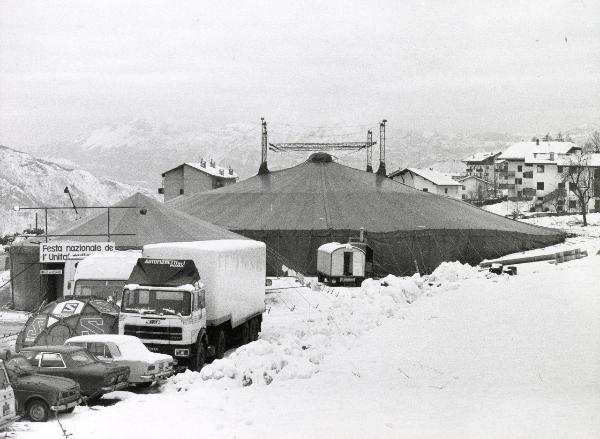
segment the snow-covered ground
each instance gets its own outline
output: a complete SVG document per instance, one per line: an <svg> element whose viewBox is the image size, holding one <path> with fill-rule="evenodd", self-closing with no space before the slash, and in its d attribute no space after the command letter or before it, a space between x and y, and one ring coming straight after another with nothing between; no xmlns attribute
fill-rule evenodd
<svg viewBox="0 0 600 439"><path fill-rule="evenodd" d="M515 276L497 276L457 263L443 264L429 277L398 278L390 276L380 281L366 280L361 288L306 288L289 279L275 281L268 295L263 331L259 340L230 352L227 358L205 367L201 373L188 372L173 377L157 393L143 394L116 392L105 397L122 400L108 407L78 407L73 414L61 416L61 422L72 438L156 438L179 437L242 438L370 437L467 438L600 438L600 294L600 255L555 265L547 263L528 264ZM29 439L61 437L59 425L54 421L43 424L21 422L14 425L9 436Z"/></svg>

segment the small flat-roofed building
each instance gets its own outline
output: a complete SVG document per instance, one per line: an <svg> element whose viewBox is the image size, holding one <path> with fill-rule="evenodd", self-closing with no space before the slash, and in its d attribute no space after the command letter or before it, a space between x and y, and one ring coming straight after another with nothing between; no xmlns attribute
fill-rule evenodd
<svg viewBox="0 0 600 439"><path fill-rule="evenodd" d="M199 162L187 162L167 171L162 174L163 182L163 186L158 189L159 194L163 194L165 202L182 195L185 196L207 191L236 183L238 177L231 167L226 168L218 165L212 160L208 162L202 158Z"/></svg>

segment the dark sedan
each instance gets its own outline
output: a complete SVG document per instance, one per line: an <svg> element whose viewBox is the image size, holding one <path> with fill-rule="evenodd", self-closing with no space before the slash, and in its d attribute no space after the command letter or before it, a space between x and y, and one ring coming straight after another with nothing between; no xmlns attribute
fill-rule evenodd
<svg viewBox="0 0 600 439"><path fill-rule="evenodd" d="M102 362L95 357L82 347L61 345L63 346L34 346L22 349L19 353L27 358L37 372L45 374L69 378L79 383L81 389L81 393L89 399L98 398L103 394L128 387L128 379L130 371L129 367Z"/></svg>
<svg viewBox="0 0 600 439"><path fill-rule="evenodd" d="M16 356L6 363L6 368L17 402L17 411L27 416L31 421L42 422L47 420L51 412L63 412L70 413L81 401L79 385L73 380L61 377L38 374L24 357Z"/></svg>

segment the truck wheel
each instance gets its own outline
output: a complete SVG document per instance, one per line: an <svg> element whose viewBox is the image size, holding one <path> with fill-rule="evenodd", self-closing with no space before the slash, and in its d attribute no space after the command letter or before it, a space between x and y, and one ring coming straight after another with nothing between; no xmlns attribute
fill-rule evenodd
<svg viewBox="0 0 600 439"><path fill-rule="evenodd" d="M250 340L250 330L248 322L246 322L241 325L239 330L240 332L240 346L243 345L248 344Z"/></svg>
<svg viewBox="0 0 600 439"><path fill-rule="evenodd" d="M226 350L227 346L226 345L226 338L225 333L223 329L219 329L216 336L215 347L215 358L218 359L222 359Z"/></svg>
<svg viewBox="0 0 600 439"><path fill-rule="evenodd" d="M318 282L321 283L324 281L324 276L322 274L318 274Z"/></svg>
<svg viewBox="0 0 600 439"><path fill-rule="evenodd" d="M250 342L255 341L258 339L258 327L257 323L256 318L252 318L248 323L249 327L249 340Z"/></svg>
<svg viewBox="0 0 600 439"><path fill-rule="evenodd" d="M206 348L204 343L199 339L196 346L194 356L192 360L191 369L198 372L201 370L205 363L206 355Z"/></svg>
<svg viewBox="0 0 600 439"><path fill-rule="evenodd" d="M50 410L48 405L43 401L38 399L34 399L27 404L26 413L28 418L33 422L44 422L48 419Z"/></svg>

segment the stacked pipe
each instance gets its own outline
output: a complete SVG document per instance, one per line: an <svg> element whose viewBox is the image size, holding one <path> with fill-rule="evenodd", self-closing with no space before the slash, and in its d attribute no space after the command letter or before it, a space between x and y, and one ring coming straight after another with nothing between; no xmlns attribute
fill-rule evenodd
<svg viewBox="0 0 600 439"><path fill-rule="evenodd" d="M261 163L259 168L258 175L268 174L269 172L267 164L267 150L268 146L267 127L267 122L261 117L262 132L261 136L261 145L262 149L261 154Z"/></svg>
<svg viewBox="0 0 600 439"><path fill-rule="evenodd" d="M388 120L384 119L380 124L380 161L379 168L376 175L387 176L385 161L385 125Z"/></svg>

